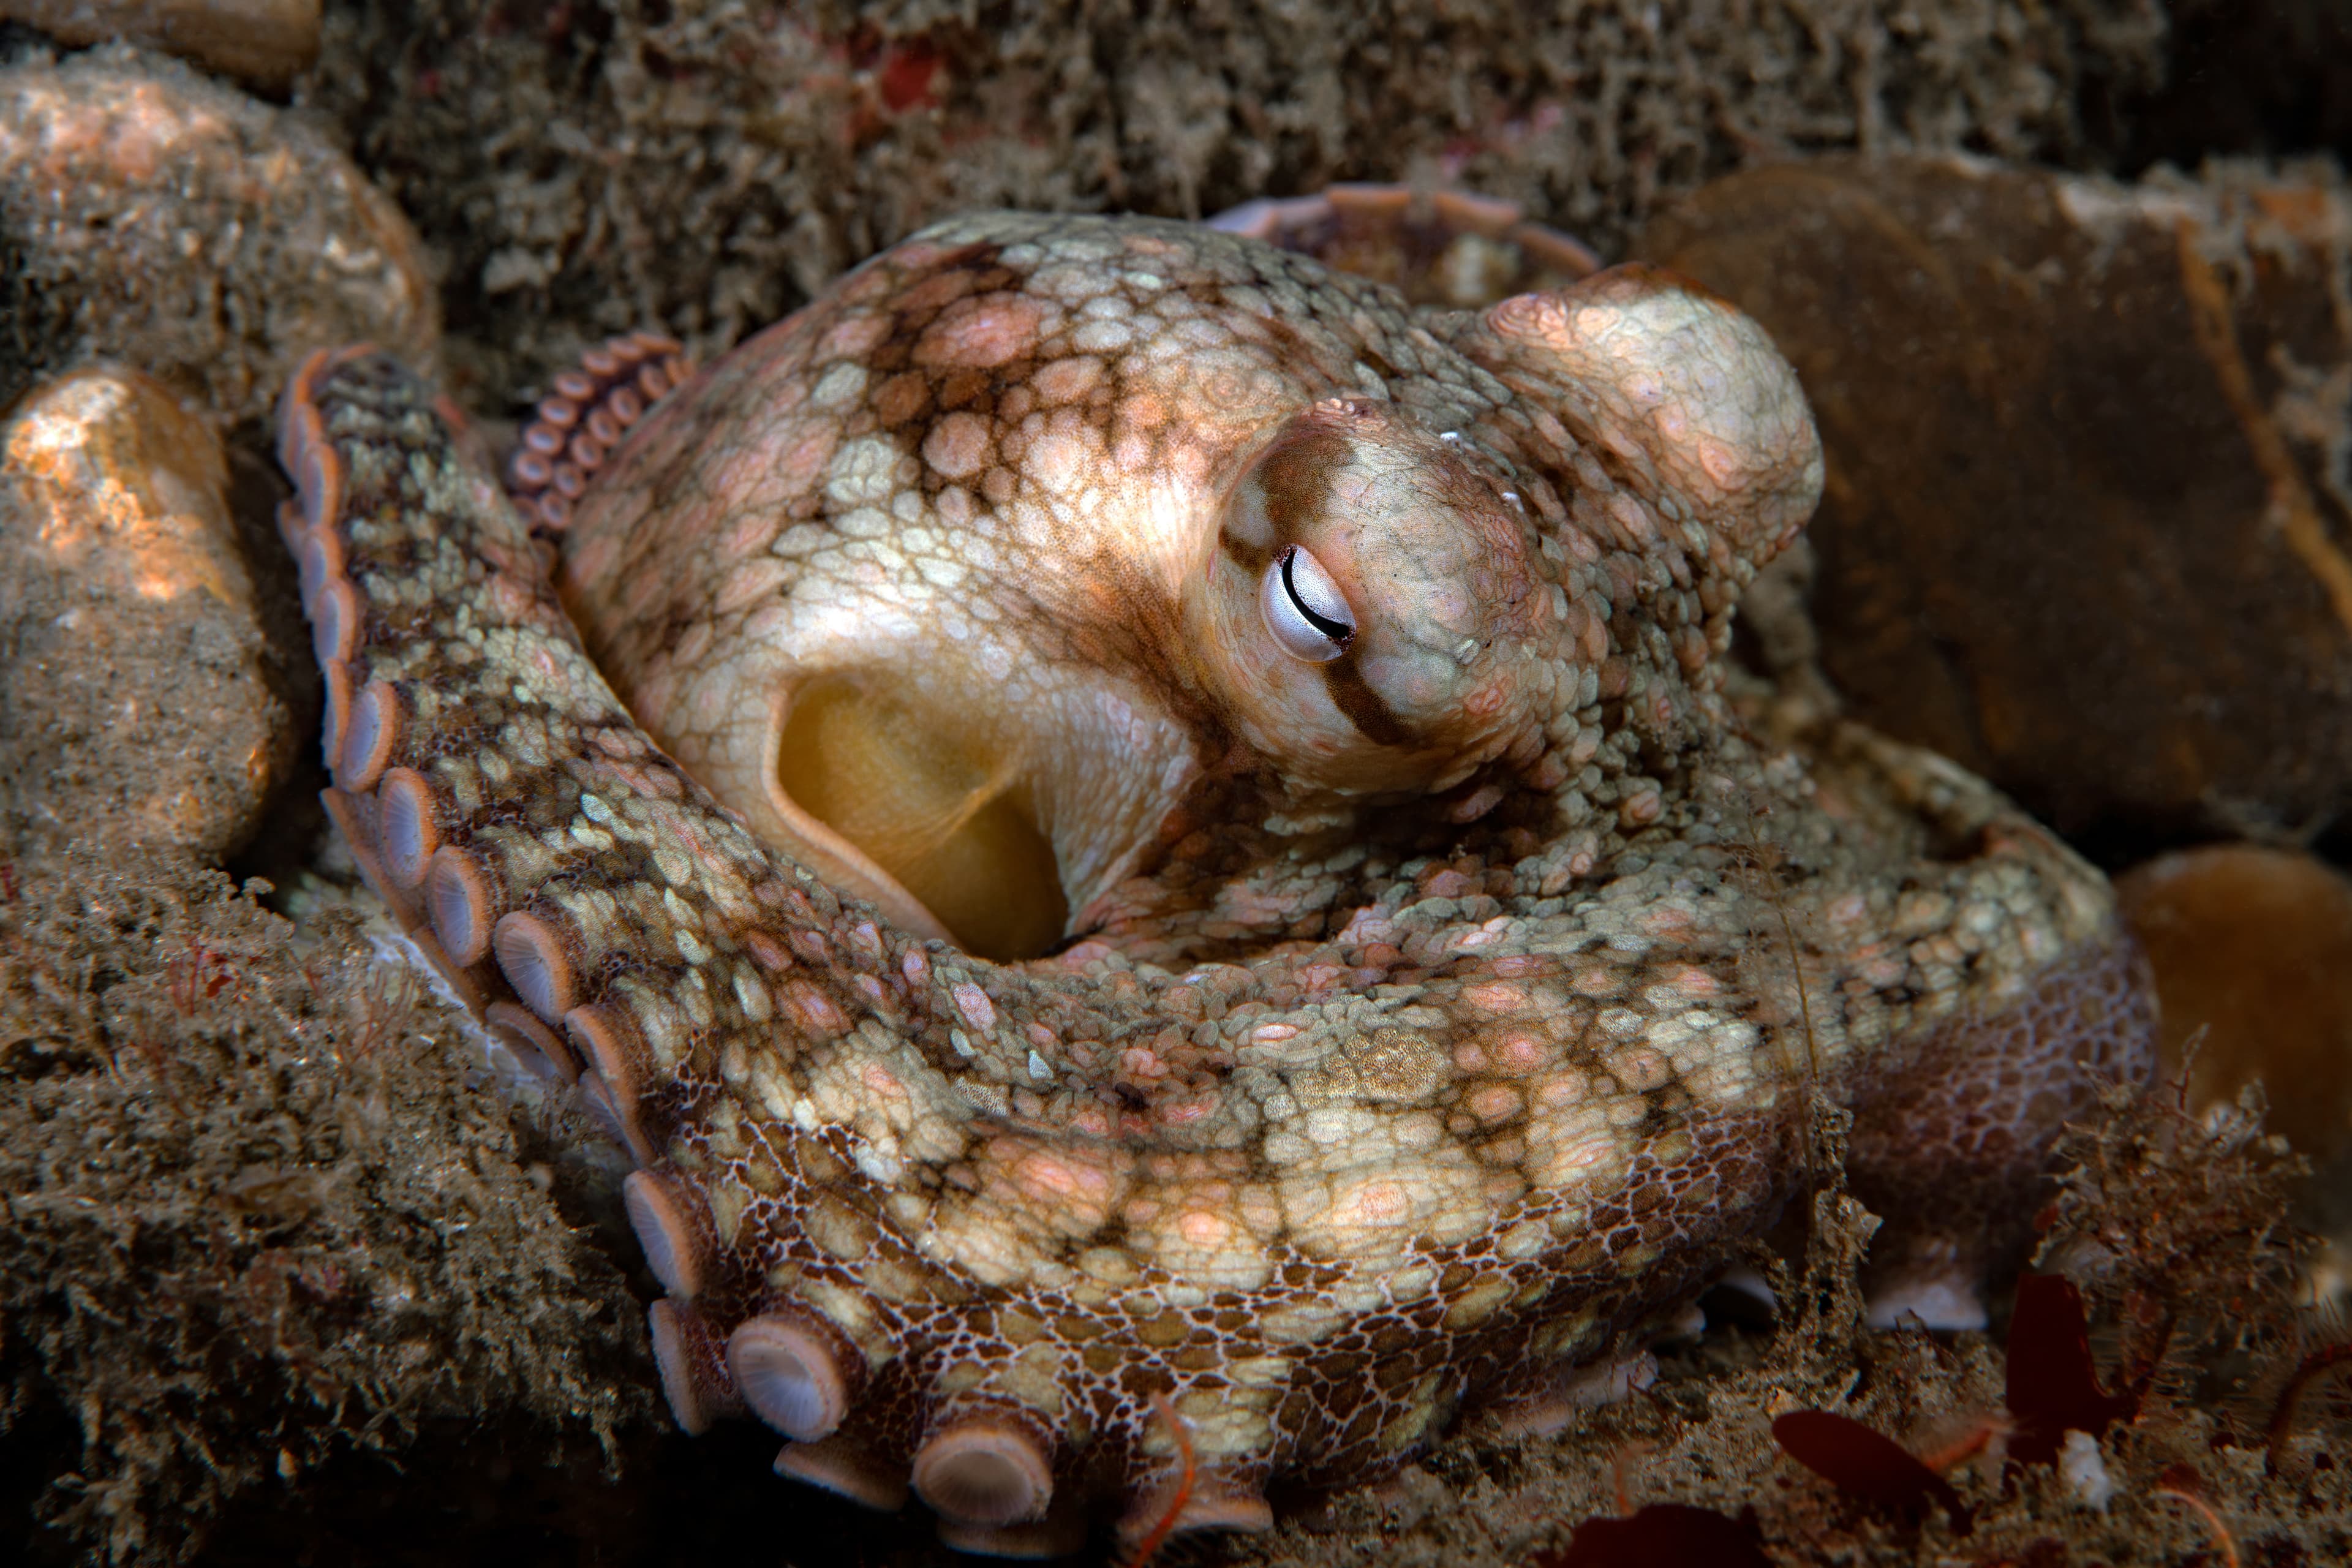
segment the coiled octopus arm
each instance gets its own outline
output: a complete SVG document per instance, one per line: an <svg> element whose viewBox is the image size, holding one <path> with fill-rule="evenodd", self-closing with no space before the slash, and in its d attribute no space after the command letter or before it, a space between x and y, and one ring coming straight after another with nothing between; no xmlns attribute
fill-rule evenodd
<svg viewBox="0 0 2352 1568"><path fill-rule="evenodd" d="M1733 717L1717 667L1745 576L1810 509L1819 461L1763 505L1693 515L1710 474L1730 489L1737 454L1713 450L1698 398L1715 380L1634 382L1671 405L1652 422L1700 444L1696 479L1629 438L1612 445L1606 389L1562 388L1578 312L1648 307L1728 321L1645 274L1604 276L1438 325L1485 405L1440 408L1459 433L1396 436L1402 415L1343 403L1310 383L1286 417L1332 442L1409 439L1429 462L1484 465L1462 501L1523 530L1529 585L1511 600L1500 715L1457 746L1469 763L1414 784L1299 784L1248 751L1252 718L1232 703L1150 848L1073 906L1093 925L1045 956L1002 963L879 913L756 836L655 743L585 653L529 533L446 403L385 356L349 350L315 360L288 392L280 456L300 495L283 515L326 677L330 805L370 879L492 1025L567 1076L637 1163L626 1197L665 1299L651 1315L664 1382L688 1429L751 1414L788 1437L783 1474L895 1508L910 1484L951 1541L1009 1552L1065 1542L1108 1493L1140 1532L1170 1510L1181 1423L1200 1466L1177 1522L1261 1528L1265 1484L1353 1482L1399 1463L1467 1403L1539 1421L1571 1376L1637 1342L1719 1268L1806 1177L1801 1128L1811 1087L1856 1108L1855 1185L1887 1218L1881 1297L1916 1307L1968 1295L2021 1234L2047 1141L2103 1075L2147 1070L2147 988L2101 880L1981 782L1853 727L1812 738L1806 756L1758 745ZM843 295L848 310L971 264L972 231L993 242L1139 233L1167 272L1170 246L1290 277L1247 240L1103 220L975 220L868 267ZM781 359L872 349L821 306L689 388L674 420L715 420ZM658 465L692 451L691 424L666 426L667 403L632 440ZM1294 588L1328 632L1360 589Z"/></svg>

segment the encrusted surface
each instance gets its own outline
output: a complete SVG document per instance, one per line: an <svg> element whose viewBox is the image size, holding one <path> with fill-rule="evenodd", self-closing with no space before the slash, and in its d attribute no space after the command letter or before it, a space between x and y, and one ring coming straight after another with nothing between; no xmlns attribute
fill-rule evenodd
<svg viewBox="0 0 2352 1568"><path fill-rule="evenodd" d="M1268 1477L1354 1480L1400 1460L1469 1399L1543 1410L1563 1374L1623 1346L1773 1217L1801 1176L1808 1081L1857 1110L1857 1145L1885 1156L1861 1187L1926 1282L1962 1286L2013 1239L2042 1149L2099 1070L2137 1077L2147 1059L2146 988L2101 879L1969 774L1854 728L1759 742L1732 710L1720 662L1738 589L1799 528L1820 481L1811 428L1785 365L1736 312L1634 270L1474 314L1415 317L1384 291L1239 238L1164 223L988 216L929 230L703 375L633 434L586 502L566 564L568 595L650 741L582 650L521 523L422 384L381 357L315 361L289 395L283 454L305 500L289 521L327 671L339 816L394 905L615 1119L659 1193L672 1404L689 1424L742 1408L719 1345L749 1319L801 1358L790 1460L882 1501L905 1477L983 1530L1046 1509L1023 1466L1041 1455L1057 1502L1121 1489L1148 1524L1173 1479L1165 1394L1204 1465L1187 1522L1243 1521ZM794 691L850 677L974 719L1016 773L1068 894L1068 942L1045 958L992 964L845 899L745 825L818 858L829 843L775 805L772 747ZM1251 641L1271 552L1308 541L1360 619L1329 665L1286 666ZM984 1441L1004 1458L931 1487L922 1461ZM905 889L831 847L844 879L890 902Z"/></svg>
<svg viewBox="0 0 2352 1568"><path fill-rule="evenodd" d="M215 434L156 381L133 372L94 367L53 381L25 400L0 429L0 859L19 852L26 836L55 845L81 837L180 847L214 858L250 837L270 796L290 773L298 729L228 508L226 462Z"/></svg>
<svg viewBox="0 0 2352 1568"><path fill-rule="evenodd" d="M323 344L366 340L426 363L440 353L440 301L410 220L313 126L179 65L112 45L56 62L32 52L0 66L0 405L20 397L37 379L91 359L121 360L163 381L219 429L267 418L278 391L305 355Z"/></svg>
<svg viewBox="0 0 2352 1568"><path fill-rule="evenodd" d="M1105 11L1089 0L1004 0L986 7L919 0L857 5L642 5L595 0L485 10L474 0L373 0L327 8L321 62L302 89L446 258L450 317L464 336L451 371L477 374L484 402L537 380L603 334L659 325L709 355L796 307L847 267L949 213L982 205L1201 216L1258 196L1308 195L1341 179L1410 179L1508 197L1613 255L1658 205L1732 167L1826 149L1958 148L2074 167L2100 155L2101 110L2082 124L2080 101L2107 106L2154 85L2162 68L2166 10L2152 0L1594 0L1552 7L1392 0L1373 5L1202 5L1150 0ZM2271 49L2259 79L2279 92L2294 50ZM2200 77L2200 103L2227 90Z"/></svg>

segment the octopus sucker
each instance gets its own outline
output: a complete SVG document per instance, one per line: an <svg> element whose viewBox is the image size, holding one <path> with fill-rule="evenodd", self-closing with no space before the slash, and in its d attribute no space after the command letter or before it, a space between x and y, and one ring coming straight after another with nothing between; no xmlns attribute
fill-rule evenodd
<svg viewBox="0 0 2352 1568"><path fill-rule="evenodd" d="M1750 321L1665 273L1621 268L1478 310L1435 311L1245 236L1152 220L985 214L925 230L673 390L667 366L569 502L558 571L430 385L383 354L350 350L313 359L286 395L281 457L300 494L286 519L329 688L330 808L371 883L469 1002L564 1078L634 1159L626 1208L665 1296L650 1324L671 1408L688 1431L748 1414L786 1436L778 1472L884 1509L918 1495L958 1546L1018 1555L1067 1543L1105 1515L1127 1532L1178 1528L1265 1529L1268 1484L1347 1485L1391 1471L1470 1408L1554 1420L1591 1369L1627 1364L1805 1184L1813 1100L1854 1112L1853 1189L1885 1217L1872 1283L1882 1298L1955 1321L2023 1239L2049 1142L2106 1079L2144 1078L2153 1051L2150 989L2103 879L1988 786L1943 761L1836 721L1761 734L1726 658L1740 589L1802 527L1822 483L1818 443L1792 373Z"/></svg>
<svg viewBox="0 0 2352 1568"><path fill-rule="evenodd" d="M550 531L560 532L569 522L571 507L624 434L688 374L688 363L676 340L638 331L613 338L584 354L579 366L557 374L549 395L535 407L505 466L508 492L525 516Z"/></svg>

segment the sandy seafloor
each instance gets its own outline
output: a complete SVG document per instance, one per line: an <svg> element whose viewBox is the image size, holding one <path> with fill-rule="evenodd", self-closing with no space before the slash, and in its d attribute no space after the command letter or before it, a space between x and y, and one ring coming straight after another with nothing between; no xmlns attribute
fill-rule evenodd
<svg viewBox="0 0 2352 1568"><path fill-rule="evenodd" d="M441 358L455 395L488 422L513 418L583 342L655 322L707 355L792 309L841 268L939 215L977 204L1197 216L1359 178L1458 185L1508 198L1612 258L1704 181L1764 162L1823 153L1947 151L2131 179L2160 161L2352 154L2352 40L2320 0L1601 0L1549 7L1431 0L1377 6L1055 3L778 5L424 0L329 6L317 65L266 96L348 153L416 226L446 331ZM654 1285L567 1150L580 1128L563 1104L516 1104L436 1005L371 963L351 869L310 800L320 780L303 739L254 837L222 865L59 828L123 795L132 752L15 798L0 922L0 1551L40 1562L653 1563L944 1562L921 1510L878 1518L772 1479L773 1436L743 1423L688 1441L660 1409L641 1321ZM2175 1148L2147 1108L2084 1134L2076 1157L2134 1173L2073 1188L2060 1226L2141 1238L2145 1270L2171 1279L2189 1344L2253 1323L2249 1349L2183 1357L2137 1424L2110 1437L2114 1500L2093 1509L2049 1472L1960 1471L1975 1532L1884 1513L1805 1477L1771 1447L1766 1424L1792 1400L1833 1400L1906 1436L1962 1433L2000 1400L1999 1349L1983 1336L1863 1335L1853 1327L1850 1237L1832 1200L1814 1236L1812 1310L1777 1329L1722 1300L1709 1333L1664 1355L1656 1388L1555 1438L1460 1433L1377 1492L1289 1500L1275 1534L1171 1545L1168 1563L1526 1563L1622 1503L1682 1502L1757 1518L1778 1562L1990 1563L2223 1562L2202 1515L2162 1488L2206 1499L2248 1563L2352 1561L2352 1516L2326 1408L2274 1474L2259 1447L2264 1387L2306 1342L2292 1306L2305 1257L2280 1228L2287 1156L2243 1130ZM274 692L303 738L316 720L289 570L270 556L264 389L222 414ZM84 297L55 254L0 252L10 267L0 403L62 366ZM20 738L101 710L130 666L61 663L8 720ZM2217 822L2129 814L2069 825L2110 868L2222 830ZM2341 863L2345 836L2323 820L2304 837ZM144 668L151 701L170 708L173 672ZM40 50L37 35L10 27L0 50ZM323 1071L319 1029L350 1043Z"/></svg>

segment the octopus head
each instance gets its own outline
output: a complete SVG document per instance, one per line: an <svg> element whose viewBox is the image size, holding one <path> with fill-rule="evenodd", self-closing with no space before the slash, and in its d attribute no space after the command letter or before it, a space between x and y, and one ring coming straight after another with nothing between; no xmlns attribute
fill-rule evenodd
<svg viewBox="0 0 2352 1568"><path fill-rule="evenodd" d="M1290 416L1251 458L1225 498L1209 564L1188 595L1183 616L1198 678L1239 735L1272 772L1294 785L1352 794L1444 788L1507 748L1531 720L1532 605L1543 585L1531 561L1529 532L1505 493L1444 437L1422 431L1404 415L1371 402L1329 399Z"/></svg>

